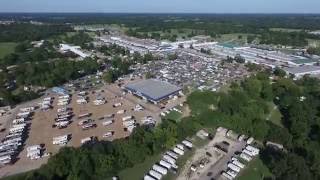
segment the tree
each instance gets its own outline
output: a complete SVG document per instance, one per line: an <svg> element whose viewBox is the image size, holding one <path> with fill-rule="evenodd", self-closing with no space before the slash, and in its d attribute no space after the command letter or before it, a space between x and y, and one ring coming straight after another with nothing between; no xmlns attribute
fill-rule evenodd
<svg viewBox="0 0 320 180"><path fill-rule="evenodd" d="M108 83L113 83L115 81L115 77L113 72L111 71L107 71L109 72L104 73L103 77L104 81L106 81Z"/></svg>
<svg viewBox="0 0 320 180"><path fill-rule="evenodd" d="M274 71L274 75L281 77L285 77L286 76L286 72L280 68L278 67L276 67Z"/></svg>

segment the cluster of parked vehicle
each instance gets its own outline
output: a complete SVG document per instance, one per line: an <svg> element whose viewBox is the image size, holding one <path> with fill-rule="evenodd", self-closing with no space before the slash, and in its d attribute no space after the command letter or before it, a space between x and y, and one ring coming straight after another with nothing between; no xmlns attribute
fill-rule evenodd
<svg viewBox="0 0 320 180"><path fill-rule="evenodd" d="M54 128L56 127L60 129L66 128L71 122L72 116L73 118L73 113L72 108L67 107L67 105L63 106L57 109L57 117L55 118L55 122L52 127Z"/></svg>
<svg viewBox="0 0 320 180"><path fill-rule="evenodd" d="M240 161L238 158L234 157L232 157L231 162L230 161L227 165L228 169L224 172L222 172L222 176L226 178L227 179L232 180L236 178L236 177L245 166L245 164L241 162ZM242 151L239 157L243 160L247 162L251 161L253 158L254 157L258 155L260 151L259 149L248 144L247 144L245 148Z"/></svg>
<svg viewBox="0 0 320 180"><path fill-rule="evenodd" d="M43 111L47 111L52 108L53 98L54 97L47 97L43 99L42 102L39 103L40 109Z"/></svg>
<svg viewBox="0 0 320 180"><path fill-rule="evenodd" d="M9 134L8 134L1 140L0 147L0 165L4 165L12 163L22 149L21 146L23 145L27 131L29 125L27 121L31 120L31 117L35 109L35 107L28 107L24 108L21 108L19 113L16 115L16 119L13 120L13 124L11 128L9 130Z"/></svg>
<svg viewBox="0 0 320 180"><path fill-rule="evenodd" d="M56 136L58 137L53 137L53 141L52 141L54 145L62 145L62 146L67 144L71 139L71 134L65 134L67 135Z"/></svg>
<svg viewBox="0 0 320 180"><path fill-rule="evenodd" d="M152 166L152 169L144 176L144 180L160 180L164 177L163 176L167 175L168 171L173 171L171 172L176 173L178 167L176 164L176 162L179 157L180 156L184 155L186 148L190 149L194 146L193 145L190 141L186 140L184 140L180 143L182 144L178 144L170 150L165 153L160 161Z"/></svg>

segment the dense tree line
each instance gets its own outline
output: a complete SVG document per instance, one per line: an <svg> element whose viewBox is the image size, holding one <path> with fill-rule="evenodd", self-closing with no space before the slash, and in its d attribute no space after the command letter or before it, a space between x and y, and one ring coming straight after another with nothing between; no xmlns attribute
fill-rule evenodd
<svg viewBox="0 0 320 180"><path fill-rule="evenodd" d="M320 81L317 79L306 77L298 81L279 77L272 85L267 76L259 73L255 77L251 77L240 84L233 84L230 91L227 93L197 92L192 94L188 99L193 114L193 118L205 127L213 127L224 126L242 133L249 134L259 139L263 142L270 141L283 144L286 150L282 151L275 150L271 148L267 148L263 151L262 156L263 161L270 169L273 174L275 179L284 180L294 179L295 180L304 179L308 180L320 178L320 150L320 123L319 119L320 107ZM272 101L277 104L283 117L282 120L283 127L266 120L266 116L269 112L269 108L266 103Z"/></svg>
<svg viewBox="0 0 320 180"><path fill-rule="evenodd" d="M18 44L15 49L15 52L4 57L4 58L0 59L0 65L4 67L7 66L12 65L16 65L24 63L32 63L52 60L56 58L63 58L61 57L65 56L58 52L54 49L53 44L47 41L45 41L43 45L41 47L37 47L33 48L30 43L31 42L23 42Z"/></svg>
<svg viewBox="0 0 320 180"><path fill-rule="evenodd" d="M260 39L260 43L263 44L273 44L278 45L276 44L291 46L303 47L307 45L308 45L307 37L308 39L309 35L305 32L283 32L271 31L267 31L263 33L262 32Z"/></svg>
<svg viewBox="0 0 320 180"><path fill-rule="evenodd" d="M71 27L66 25L35 25L28 23L13 23L15 24L5 25L0 25L0 42L13 42L32 41L36 41L49 38L50 37L64 34L65 33L71 31L73 31Z"/></svg>
<svg viewBox="0 0 320 180"><path fill-rule="evenodd" d="M76 62L63 59L52 62L34 63L30 63L25 66L20 66L16 69L15 73L16 79L18 85L34 85L41 86L50 87L65 83L69 80L78 78L82 76L82 75L91 74L95 72L99 69L99 66L95 60L89 58L82 61Z"/></svg>
<svg viewBox="0 0 320 180"><path fill-rule="evenodd" d="M86 48L90 49L89 46L90 46L89 44L93 39L89 36L90 35L82 31L80 32L79 32L69 37L68 35L65 39L65 40L67 43L75 45L80 46L83 48L88 49Z"/></svg>
<svg viewBox="0 0 320 180"><path fill-rule="evenodd" d="M82 76L96 72L100 67L100 66L96 61L89 58L79 62L69 61L65 59L60 59L50 62L36 62L28 63L24 65L20 65L16 67L14 71L4 71L0 72L0 79L1 85L0 89L1 105L13 105L37 97L37 93L29 92L21 92L18 94L14 94L13 90L26 86L32 86L51 87L63 84L69 80L76 79ZM11 83L13 87L9 89L5 86L9 86Z"/></svg>

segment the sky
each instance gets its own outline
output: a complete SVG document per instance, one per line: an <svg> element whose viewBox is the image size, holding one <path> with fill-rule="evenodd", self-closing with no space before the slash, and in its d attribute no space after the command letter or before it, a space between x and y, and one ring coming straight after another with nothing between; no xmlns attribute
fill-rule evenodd
<svg viewBox="0 0 320 180"><path fill-rule="evenodd" d="M129 13L320 13L320 0L0 0L0 12L95 12L106 13L110 12Z"/></svg>

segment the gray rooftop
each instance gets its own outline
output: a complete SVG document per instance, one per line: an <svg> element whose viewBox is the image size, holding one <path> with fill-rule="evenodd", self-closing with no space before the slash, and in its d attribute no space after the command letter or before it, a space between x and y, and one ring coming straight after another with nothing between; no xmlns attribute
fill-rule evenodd
<svg viewBox="0 0 320 180"><path fill-rule="evenodd" d="M284 70L292 74L297 74L306 73L304 74L311 73L316 71L320 71L320 66L297 66L299 67L285 68L284 69Z"/></svg>
<svg viewBox="0 0 320 180"><path fill-rule="evenodd" d="M181 88L171 84L167 82L162 81L155 79L147 79L149 80L145 80L130 84L126 85L125 88L132 91L136 92L136 93L144 96L151 99L152 100L157 101L167 97L181 90Z"/></svg>

